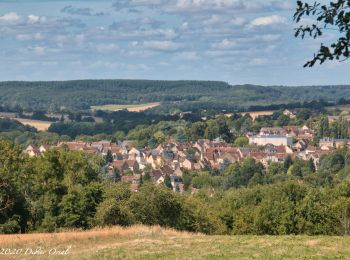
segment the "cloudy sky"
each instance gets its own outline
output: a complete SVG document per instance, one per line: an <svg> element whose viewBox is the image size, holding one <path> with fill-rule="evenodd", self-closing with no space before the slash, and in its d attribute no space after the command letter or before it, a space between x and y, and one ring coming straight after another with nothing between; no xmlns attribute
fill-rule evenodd
<svg viewBox="0 0 350 260"><path fill-rule="evenodd" d="M120 78L139 79L176 79L221 80L234 84L243 84L248 83L270 85L349 84L349 76L350 63L330 63L307 70L301 66L317 51L320 41L294 39L293 34L295 26L292 21L292 17L296 1L290 0L119 0L112 1L96 0L75 1L57 0L0 0L0 80L48 80ZM332 32L326 32L323 42L333 38Z"/></svg>

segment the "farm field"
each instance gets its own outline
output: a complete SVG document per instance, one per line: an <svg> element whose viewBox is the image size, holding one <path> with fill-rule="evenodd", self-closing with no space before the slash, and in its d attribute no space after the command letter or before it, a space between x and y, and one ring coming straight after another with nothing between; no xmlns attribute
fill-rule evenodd
<svg viewBox="0 0 350 260"><path fill-rule="evenodd" d="M126 228L118 227L86 231L46 234L4 235L0 235L0 244L2 248L27 250L27 255L22 254L10 256L0 255L0 259L204 259L321 259L350 259L350 237L302 236L208 236L200 234L195 234L156 227L133 226ZM41 248L42 255L32 255L28 253L37 248ZM53 255L48 257L50 249ZM65 255L56 255L61 253Z"/></svg>
<svg viewBox="0 0 350 260"><path fill-rule="evenodd" d="M350 105L341 105L343 106L338 106L326 107L325 109L328 111L333 111L337 109L339 109L341 111L345 111L350 112Z"/></svg>
<svg viewBox="0 0 350 260"><path fill-rule="evenodd" d="M49 127L50 127L53 122L46 121L42 121L29 119L15 118L10 118L17 121L25 125L28 125L34 127L39 131L47 131Z"/></svg>
<svg viewBox="0 0 350 260"><path fill-rule="evenodd" d="M161 104L158 102L154 103L150 103L133 105L116 105L110 104L112 105L95 106L91 106L91 109L94 110L116 111L126 109L130 112L139 112L152 108L159 106Z"/></svg>
<svg viewBox="0 0 350 260"><path fill-rule="evenodd" d="M259 111L255 112L245 112L240 114L243 116L248 113L249 113L253 120L255 120L257 117L262 116L268 116L272 115L275 111Z"/></svg>

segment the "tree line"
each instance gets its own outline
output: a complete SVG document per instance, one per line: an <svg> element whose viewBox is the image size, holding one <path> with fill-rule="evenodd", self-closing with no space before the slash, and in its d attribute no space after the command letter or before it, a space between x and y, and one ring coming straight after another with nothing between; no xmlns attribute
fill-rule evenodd
<svg viewBox="0 0 350 260"><path fill-rule="evenodd" d="M321 86L297 87L242 85L230 85L224 82L212 81L163 81L141 80L78 80L73 81L31 82L0 82L0 90L2 94L0 98L1 110L18 112L22 110L29 112L41 111L59 113L66 111L88 111L91 106L111 104L140 104L152 102L162 102L161 106L152 109L153 113L172 114L184 111L196 111L213 109L217 111L224 110L228 111L266 109L275 108L280 109L284 107L292 108L299 104L314 102L336 102L344 97L349 96L350 92L350 86ZM291 99L296 104L290 104ZM307 104L311 106L316 104Z"/></svg>

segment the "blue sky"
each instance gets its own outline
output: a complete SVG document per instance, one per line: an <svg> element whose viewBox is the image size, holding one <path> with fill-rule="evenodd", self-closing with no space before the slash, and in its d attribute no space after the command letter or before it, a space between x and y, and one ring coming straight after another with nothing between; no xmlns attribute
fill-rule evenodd
<svg viewBox="0 0 350 260"><path fill-rule="evenodd" d="M324 65L308 69L301 67L318 48L321 40L326 42L336 36L332 31L325 34L322 39L316 41L295 39L293 35L295 26L292 21L292 17L296 1L288 0L160 0L74 1L22 0L4 1L0 0L0 80L48 80L124 78L133 79L153 79L176 80L184 79L207 80L220 80L235 84L294 85L349 84L349 76L350 62L329 62Z"/></svg>

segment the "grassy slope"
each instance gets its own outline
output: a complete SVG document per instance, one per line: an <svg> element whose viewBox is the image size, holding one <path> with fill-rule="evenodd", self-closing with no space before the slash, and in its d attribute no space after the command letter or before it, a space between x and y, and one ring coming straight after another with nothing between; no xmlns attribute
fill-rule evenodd
<svg viewBox="0 0 350 260"><path fill-rule="evenodd" d="M61 249L71 246L68 259L193 259L307 259L350 259L350 237L332 237L284 236L208 236L162 229L158 227L151 227L135 226L124 229L119 227L108 229L95 230L84 232L71 232L56 234L40 234L0 236L0 247L11 248L31 248L42 247L46 250L53 247ZM13 259L32 259L23 255ZM39 257L33 257L33 259L47 259L47 255ZM54 257L58 259L63 259L63 257Z"/></svg>

